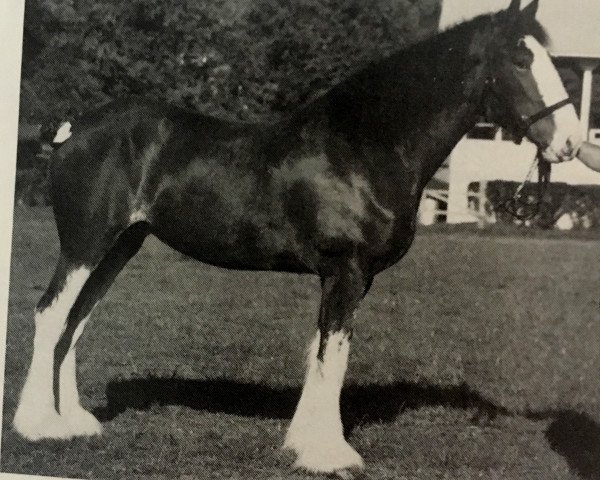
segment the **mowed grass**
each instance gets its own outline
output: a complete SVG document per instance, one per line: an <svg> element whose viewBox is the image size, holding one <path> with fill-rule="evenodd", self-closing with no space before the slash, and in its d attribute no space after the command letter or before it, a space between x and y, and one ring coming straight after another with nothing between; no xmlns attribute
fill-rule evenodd
<svg viewBox="0 0 600 480"><path fill-rule="evenodd" d="M527 239L514 236L423 230L403 262L379 275L357 316L343 403L344 418L349 440L367 461L366 479L600 479L600 242L592 239L547 238L543 233ZM9 427L32 350L33 310L52 273L59 246L49 209L16 209L9 316L1 471L85 478L212 479L301 479L310 477L290 469L292 458L279 450L302 385L304 352L315 331L319 294L317 278L283 274L226 271L190 261L151 238L121 274L95 313L78 345L80 391L83 404L102 418L105 434L98 438L26 443Z"/></svg>

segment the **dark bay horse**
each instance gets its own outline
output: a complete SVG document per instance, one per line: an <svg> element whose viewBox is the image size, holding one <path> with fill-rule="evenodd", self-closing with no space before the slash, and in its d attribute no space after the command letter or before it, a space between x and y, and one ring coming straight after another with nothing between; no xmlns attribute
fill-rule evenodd
<svg viewBox="0 0 600 480"><path fill-rule="evenodd" d="M235 123L155 102L135 100L110 104L79 119L74 133L57 151L52 168L52 195L61 251L55 273L36 309L33 356L13 426L29 440L99 434L102 425L79 404L76 380L75 347L92 310L148 234L200 261L225 268L295 272L319 275L322 289L318 331L310 348L305 385L284 443L297 454L296 465L310 471L345 473L364 464L360 455L344 440L339 403L348 357L352 317L377 273L396 263L408 250L414 237L417 210L424 186L464 134L483 116L536 144L546 159L556 162L573 158L581 142L578 118L544 46L545 34L535 18L537 1L521 10L519 0L514 0L506 11L479 17L364 68L282 121L271 124Z"/></svg>

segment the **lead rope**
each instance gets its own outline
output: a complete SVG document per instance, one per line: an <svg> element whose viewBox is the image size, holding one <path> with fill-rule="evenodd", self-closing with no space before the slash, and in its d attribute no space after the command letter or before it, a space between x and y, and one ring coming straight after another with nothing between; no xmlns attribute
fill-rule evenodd
<svg viewBox="0 0 600 480"><path fill-rule="evenodd" d="M494 206L494 210L498 212L503 211L515 218L522 221L529 220L539 214L543 202L543 198L550 180L551 164L544 160L540 161L540 155L538 151L535 157L524 180L520 184L512 197ZM522 193L525 185L531 181L533 173L537 167L539 173L538 180L538 197L536 202L530 202L522 198Z"/></svg>

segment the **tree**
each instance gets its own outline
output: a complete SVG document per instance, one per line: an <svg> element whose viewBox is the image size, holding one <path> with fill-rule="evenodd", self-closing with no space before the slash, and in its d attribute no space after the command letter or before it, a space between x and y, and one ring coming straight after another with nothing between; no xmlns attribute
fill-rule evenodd
<svg viewBox="0 0 600 480"><path fill-rule="evenodd" d="M113 0L28 0L26 6L21 117L43 122L73 117L86 109L114 98L134 94L150 95L208 112L244 118L272 115L290 110L368 62L434 31L437 26L440 0L295 0L135 0L128 2Z"/></svg>

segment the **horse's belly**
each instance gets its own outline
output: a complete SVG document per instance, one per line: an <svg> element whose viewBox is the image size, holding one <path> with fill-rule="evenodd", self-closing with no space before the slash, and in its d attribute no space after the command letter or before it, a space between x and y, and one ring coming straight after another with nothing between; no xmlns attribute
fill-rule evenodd
<svg viewBox="0 0 600 480"><path fill-rule="evenodd" d="M395 214L380 202L367 178L358 173L351 173L342 178L333 173L326 157L322 155L303 158L261 175L251 169L243 169L213 161L194 161L178 176L164 177L154 197L149 217L153 233L172 247L204 262L229 268L310 272L318 271L322 257L354 250L358 245L366 255L374 258L387 254L395 223Z"/></svg>
<svg viewBox="0 0 600 480"><path fill-rule="evenodd" d="M216 192L212 190L198 190L193 192L165 192L157 199L149 215L152 233L165 243L175 249L202 262L227 268L257 270L276 270L298 272L312 272L313 255L297 242L295 231L280 218L272 212L260 207L255 197L253 203L243 195L232 192Z"/></svg>

